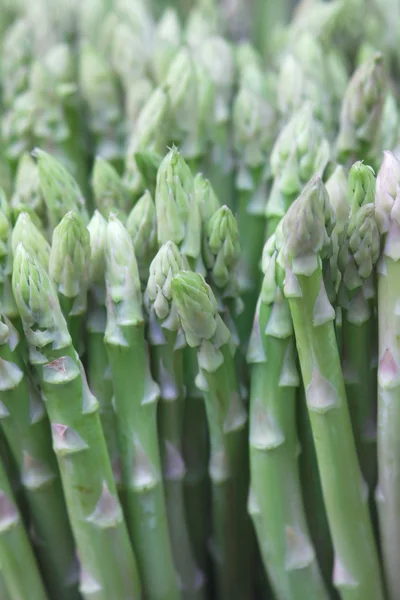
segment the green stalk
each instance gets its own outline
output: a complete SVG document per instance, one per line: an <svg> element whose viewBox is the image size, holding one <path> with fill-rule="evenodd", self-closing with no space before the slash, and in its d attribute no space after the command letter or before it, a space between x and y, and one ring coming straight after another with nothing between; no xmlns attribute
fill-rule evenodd
<svg viewBox="0 0 400 600"><path fill-rule="evenodd" d="M183 434L185 399L183 372L183 349L178 336L179 322L172 303L170 282L172 277L188 264L172 241L162 246L150 266L150 273L146 293L149 304L150 319L149 334L152 358L156 380L160 387L160 400L158 414L160 445L169 528L175 565L179 576L183 598L189 599L205 598L203 573L197 568L193 553L186 519L184 491L185 466L183 458Z"/></svg>
<svg viewBox="0 0 400 600"><path fill-rule="evenodd" d="M339 295L342 313L343 370L350 413L361 470L370 489L375 488L377 476L376 443L376 428L375 424L376 406L376 373L371 364L372 348L374 342L373 331L374 324L373 319L374 304L371 298L374 294L374 267L379 258L380 248L380 238L375 218L375 178L373 170L367 165L357 162L352 167L349 174L349 199L351 207L350 218L343 237L338 258L338 265L342 273L342 281Z"/></svg>
<svg viewBox="0 0 400 600"><path fill-rule="evenodd" d="M172 279L172 296L189 346L196 348L200 371L196 383L204 392L211 447L209 470L212 489L212 555L214 560L217 594L220 599L250 598L252 589L252 554L250 550L250 522L246 510L248 490L247 455L247 417L237 385L234 360L230 348L230 334L217 312L217 303L210 288L199 274L183 271Z"/></svg>
<svg viewBox="0 0 400 600"><path fill-rule="evenodd" d="M333 582L343 599L377 600L384 598L377 554L368 507L368 496L358 463L333 323L335 312L328 300L322 277L321 258L329 254L332 212L325 189L320 179L316 176L289 210L284 219L279 233L280 243L279 263L285 268L284 292L289 301L313 434L326 509L335 551Z"/></svg>
<svg viewBox="0 0 400 600"><path fill-rule="evenodd" d="M248 360L251 364L250 427L250 457L251 487L259 509L261 525L256 525L261 545L264 538L268 540L268 548L264 557L264 564L277 598L284 600L310 598L321 599L329 597L318 566L315 551L309 535L303 503L297 457L298 447L296 415L296 388L299 384L299 377L297 372L293 330L288 303L278 286L281 275L276 264L275 240L273 236L265 248L263 261L264 281L253 328Z"/></svg>
<svg viewBox="0 0 400 600"><path fill-rule="evenodd" d="M121 223L112 214L108 222L106 246L107 320L105 338L113 381L117 433L122 466L122 478L124 483L128 510L127 519L145 593L151 600L177 600L180 596L174 565L168 529L167 515L162 480L162 474L157 427L157 400L159 396L159 389L152 378L148 363L139 274L130 236Z"/></svg>
<svg viewBox="0 0 400 600"><path fill-rule="evenodd" d="M321 484L321 479L319 474L314 440L307 408L304 386L302 384L297 391L297 414L299 441L300 447L299 464L302 493L310 535L316 552L316 557L326 583L331 583L331 578L333 566L333 548L324 503Z"/></svg>
<svg viewBox="0 0 400 600"><path fill-rule="evenodd" d="M122 511L116 492L112 470L98 413L98 403L88 388L83 367L73 347L54 287L43 267L28 255L21 243L17 249L14 261L13 284L14 293L24 326L24 331L30 346L30 359L39 377L45 400L46 408L52 427L53 447L58 460L70 521L76 542L80 565L80 591L85 599L108 600L114 597L128 600L141 597L140 585L136 565Z"/></svg>
<svg viewBox="0 0 400 600"><path fill-rule="evenodd" d="M0 598L3 600L12 600L10 597L6 584L4 576L3 571L0 566Z"/></svg>
<svg viewBox="0 0 400 600"><path fill-rule="evenodd" d="M11 490L3 464L0 461L0 552L1 572L10 595L13 600L24 600L28 598L34 600L47 600L47 596L31 546Z"/></svg>
<svg viewBox="0 0 400 600"><path fill-rule="evenodd" d="M69 524L56 461L52 450L50 428L38 390L34 387L20 354L20 339L18 333L7 319L0 322L1 332L0 359L3 369L3 382L0 392L0 400L2 408L1 426L20 474L30 516L35 533L38 555L49 591L59 598L72 599L78 597L75 581L69 582L69 575L74 563L74 545ZM64 540L61 545L58 540Z"/></svg>
<svg viewBox="0 0 400 600"><path fill-rule="evenodd" d="M260 58L250 46L238 49L238 56L240 76L240 86L233 105L233 139L239 163L235 183L237 199L237 214L241 252L239 267L239 284L244 305L244 311L237 321L241 340L247 343L253 321L259 288L261 282L259 264L265 239L267 186L269 163L269 159L276 132L276 114L272 107L268 82L263 69Z"/></svg>
<svg viewBox="0 0 400 600"><path fill-rule="evenodd" d="M266 196L266 188L265 183L262 179L262 168L253 171L252 176L255 187L239 189L237 194L239 235L241 244L241 249L239 267L239 285L244 306L242 314L238 316L238 327L240 339L245 343L248 338L254 316L261 277L259 265L263 246L266 227L264 193Z"/></svg>
<svg viewBox="0 0 400 600"><path fill-rule="evenodd" d="M197 388L195 381L198 371L197 355L194 349L185 346L183 353L183 366L186 391L184 414L183 453L186 470L184 482L185 490L185 503L188 526L195 558L200 568L205 572L208 566L208 550L210 531L210 493L207 466L209 458L209 442L207 418L203 393Z"/></svg>
<svg viewBox="0 0 400 600"><path fill-rule="evenodd" d="M88 226L90 237L91 253L90 266L89 312L86 324L86 366L90 388L99 402L99 413L103 431L115 479L121 500L125 500L122 493L121 470L116 431L115 412L113 405L113 385L107 350L104 340L107 318L105 303L106 294L104 277L105 269L105 244L107 224L99 212L96 210Z"/></svg>
<svg viewBox="0 0 400 600"><path fill-rule="evenodd" d="M400 257L397 246L399 222L396 211L397 187L400 180L400 162L391 152L385 152L383 164L377 176L376 189L376 206L382 217L383 249L381 259L378 265L378 311L379 333L378 397L378 485L376 496L378 508L383 560L389 599L393 600L397 597L400 581L400 440L399 436L400 414L399 356L400 348L397 332L398 308L398 281L400 269Z"/></svg>
<svg viewBox="0 0 400 600"><path fill-rule="evenodd" d="M172 148L161 164L158 172L156 194L157 228L159 245L171 241L175 243L192 267L205 268L200 262L202 223L211 216L210 205L218 209L218 202L208 181L198 174L194 180L187 164L176 149ZM186 395L183 432L183 452L186 469L185 484L185 499L189 530L196 559L201 569L205 571L207 564L207 553L209 526L207 497L208 491L207 471L208 449L207 428L203 397L195 385L195 380L198 370L196 352L189 348L183 350L184 374L184 382L186 389Z"/></svg>

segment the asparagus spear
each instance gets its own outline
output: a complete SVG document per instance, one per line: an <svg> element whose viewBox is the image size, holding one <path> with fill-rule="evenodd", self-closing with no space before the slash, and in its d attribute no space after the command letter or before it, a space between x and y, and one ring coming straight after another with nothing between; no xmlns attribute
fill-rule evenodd
<svg viewBox="0 0 400 600"><path fill-rule="evenodd" d="M83 339L82 332L87 306L88 283L90 252L90 235L79 215L71 210L62 219L53 232L52 244L49 261L49 274L56 286L60 303L72 340L72 344L81 354L83 350Z"/></svg>
<svg viewBox="0 0 400 600"><path fill-rule="evenodd" d="M14 183L14 193L10 202L12 209L14 223L17 219L19 214L25 210L30 215L32 220L36 219L35 223L39 228L45 226L45 208L44 199L40 190L38 169L36 164L32 157L27 152L20 157Z"/></svg>
<svg viewBox="0 0 400 600"><path fill-rule="evenodd" d="M113 405L113 387L107 351L104 341L107 320L105 302L106 304L105 278L105 248L107 223L98 211L95 212L88 226L90 237L90 247L89 279L90 283L89 292L89 312L86 325L87 329L86 341L87 345L87 353L86 358L88 379L90 388L99 402L99 414L116 483L121 498L123 499L121 481L121 467L116 432L115 412Z"/></svg>
<svg viewBox="0 0 400 600"><path fill-rule="evenodd" d="M83 41L79 50L79 82L83 100L85 103L88 119L89 130L94 144L94 154L110 162L119 169L123 156L123 113L117 79L106 60L90 43Z"/></svg>
<svg viewBox="0 0 400 600"><path fill-rule="evenodd" d="M38 165L40 188L46 204L49 223L52 230L56 227L64 215L70 210L75 210L82 218L86 224L88 220L84 197L77 183L69 171L56 159L51 155L44 151L36 148L33 153Z"/></svg>
<svg viewBox="0 0 400 600"><path fill-rule="evenodd" d="M266 207L267 223L267 239L274 231L279 221L310 179L316 174L322 175L330 157L330 148L321 124L315 118L312 105L307 102L300 110L296 112L278 136L271 155L271 168L274 179L273 186L270 193Z"/></svg>
<svg viewBox="0 0 400 600"><path fill-rule="evenodd" d="M19 512L2 462L0 462L0 551L1 571L11 598L15 600L24 600L28 598L35 600L46 600L47 596L32 549Z"/></svg>
<svg viewBox="0 0 400 600"><path fill-rule="evenodd" d="M320 573L314 548L309 535L302 498L297 457L296 404L296 388L299 384L293 330L288 303L278 285L285 275L276 262L277 255L275 236L271 236L264 249L263 258L264 280L259 300L250 343L248 361L251 365L250 434L250 455L251 487L259 509L260 526L256 526L261 548L264 537L269 542L264 555L264 564L277 597L287 600L309 598L321 599L329 597Z"/></svg>
<svg viewBox="0 0 400 600"><path fill-rule="evenodd" d="M288 299L293 322L307 402L314 438L326 509L335 551L333 582L343 599L382 599L383 595L380 571L368 508L365 486L358 463L333 325L335 312L328 300L323 280L321 263L331 252L332 211L326 191L320 178L315 177L284 216L279 233L278 252L278 263L285 270L284 293Z"/></svg>
<svg viewBox="0 0 400 600"><path fill-rule="evenodd" d="M231 44L221 36L211 36L203 40L196 52L196 59L204 68L214 87L211 123L211 149L206 167L207 174L221 202L233 208L235 199L233 185L233 159L231 147L231 107L235 77L235 65L233 48Z"/></svg>
<svg viewBox="0 0 400 600"><path fill-rule="evenodd" d="M163 88L156 88L142 109L139 115L133 131L128 141L125 163L124 180L128 188L134 196L138 197L145 191L145 187L142 176L136 163L136 153L142 150L150 151L158 153L163 153L167 143L169 98L166 92Z"/></svg>
<svg viewBox="0 0 400 600"><path fill-rule="evenodd" d="M158 413L160 444L169 528L175 564L178 572L183 598L205 598L204 583L204 575L198 568L194 559L185 512L184 486L185 466L183 455L183 435L185 395L183 381L183 354L179 337L179 322L175 308L172 303L171 288L171 280L179 271L188 267L186 262L173 242L168 242L162 246L152 262L146 292L150 314L149 335L155 376L160 388L160 401Z"/></svg>
<svg viewBox="0 0 400 600"><path fill-rule="evenodd" d="M259 265L265 234L265 207L267 196L267 181L269 174L265 166L275 138L275 124L276 116L269 99L268 81L259 63L259 57L250 55L250 60L246 61L241 73L241 84L233 105L233 135L238 164L235 183L237 194L238 220L241 251L238 276L240 289L244 304L244 312L237 321L242 341L247 341L254 314L259 286Z"/></svg>
<svg viewBox="0 0 400 600"><path fill-rule="evenodd" d="M164 82L169 98L171 121L169 135L170 142L179 145L182 155L191 165L194 171L199 170L198 165L205 157L211 130L211 115L214 98L214 87L203 66L195 60L189 48L181 47L171 64Z"/></svg>
<svg viewBox="0 0 400 600"><path fill-rule="evenodd" d="M379 140L379 131L384 101L385 78L382 55L378 53L364 63L360 65L351 78L345 93L342 104L339 134L337 140L337 149L340 160L345 162L355 156L376 164L376 145Z"/></svg>
<svg viewBox="0 0 400 600"><path fill-rule="evenodd" d="M378 265L378 304L379 338L378 391L378 485L376 496L378 507L383 559L389 598L393 599L397 596L400 579L399 559L400 553L400 521L398 516L400 507L400 449L398 427L400 422L398 365L400 364L397 330L397 309L398 299L396 283L398 276L400 254L397 249L397 243L399 222L396 211L400 176L400 161L388 150L384 155L382 166L377 175L376 188L376 207L381 220L380 229L383 236L383 247L381 259Z"/></svg>
<svg viewBox="0 0 400 600"><path fill-rule="evenodd" d="M181 27L178 15L175 9L171 6L167 6L158 23L155 32L151 60L151 64L155 79L160 85L166 76L169 68L179 48L181 40Z"/></svg>
<svg viewBox="0 0 400 600"><path fill-rule="evenodd" d="M74 560L74 547L56 462L51 445L51 431L39 393L32 381L20 353L20 338L18 332L6 318L2 318L0 325L1 332L0 355L3 372L0 400L2 408L1 426L21 476L29 514L35 534L39 560L42 567L46 583L51 594L60 599L78 599L76 581L68 581Z"/></svg>
<svg viewBox="0 0 400 600"><path fill-rule="evenodd" d="M137 202L131 211L127 220L126 227L131 237L138 266L140 278L143 286L147 283L150 264L157 252L157 230L156 211L154 202L150 193L147 190Z"/></svg>
<svg viewBox="0 0 400 600"><path fill-rule="evenodd" d="M375 388L376 376L371 364L371 358L374 341L374 304L370 299L367 287L370 278L374 276L373 270L380 253L380 239L375 218L374 200L375 196L375 175L370 167L361 163L354 163L349 174L349 199L351 207L350 220L347 226L343 242L339 252L338 265L342 273L341 289L339 295L342 308L343 348L344 362L343 369L350 414L361 470L370 489L375 487L377 474L376 453L376 427L375 423L376 409L376 392ZM372 282L372 293L374 296L374 286Z"/></svg>
<svg viewBox="0 0 400 600"><path fill-rule="evenodd" d="M19 216L12 232L11 242L12 248L12 254L15 255L17 247L22 242L32 256L41 263L44 268L48 270L50 255L50 246L44 236L32 221L29 215L25 211L19 215Z"/></svg>
<svg viewBox="0 0 400 600"><path fill-rule="evenodd" d="M107 228L106 243L107 325L105 336L113 381L118 441L122 466L122 478L126 489L127 507L127 517L133 545L138 559L138 564L145 595L154 600L173 600L179 598L179 589L173 561L162 482L162 474L157 431L157 400L159 396L159 388L151 377L144 334L144 324L140 283L137 265L130 236L124 227L114 215L110 215Z"/></svg>
<svg viewBox="0 0 400 600"><path fill-rule="evenodd" d="M131 200L127 191L118 173L110 163L100 157L96 157L94 164L92 176L92 184L96 206L106 220L111 212L115 212L122 221L125 218L131 207Z"/></svg>
<svg viewBox="0 0 400 600"><path fill-rule="evenodd" d="M198 204L194 192L194 183L192 174L190 169L176 147L173 147L161 163L157 176L156 203L158 230L158 241L160 245L172 240L179 247L182 254L186 257L192 267L199 266L198 261L200 256L201 242L201 223Z"/></svg>
<svg viewBox="0 0 400 600"><path fill-rule="evenodd" d="M115 597L128 600L141 597L140 584L125 522L117 496L110 462L98 414L98 402L88 389L83 367L72 344L53 284L42 266L32 258L20 243L14 257L13 289L24 327L25 335L30 346L30 360L39 376L52 429L53 447L57 456L70 520L76 543L80 564L80 590L83 596L88 599L94 596L100 600Z"/></svg>
<svg viewBox="0 0 400 600"><path fill-rule="evenodd" d="M75 79L74 56L68 44L56 44L50 48L43 57L34 61L31 68L30 81L30 89L34 111L32 123L32 133L34 145L48 151L68 169L81 187L85 189L87 178L86 159L82 133L82 127L78 91Z"/></svg>
<svg viewBox="0 0 400 600"><path fill-rule="evenodd" d="M172 240L179 248L182 255L186 257L192 268L203 270L201 256L201 214L209 213L210 209L207 204L213 204L217 202L211 189L201 175L194 180L188 166L176 148L172 148L163 161L158 172L156 194L157 232L159 245ZM198 371L196 351L186 346L184 350L184 383L186 387L186 395L184 425L184 460L187 470L185 480L185 493L189 528L196 559L202 570L206 569L208 535L207 474L208 448L207 426L203 396L200 390L196 387L195 380Z"/></svg>
<svg viewBox="0 0 400 600"><path fill-rule="evenodd" d="M12 245L11 224L9 219L10 213L10 208L1 188L0 191L0 302L2 313L15 323L18 323L18 312L12 290L11 282L12 270Z"/></svg>
<svg viewBox="0 0 400 600"><path fill-rule="evenodd" d="M211 452L209 470L212 486L212 551L214 560L217 594L220 599L250 598L252 583L250 540L250 524L246 509L248 489L247 460L247 415L241 399L236 379L235 367L230 345L230 333L217 312L217 302L210 288L199 274L183 270L171 280L172 295L188 345L197 350L199 373L196 383L204 392L210 436Z"/></svg>

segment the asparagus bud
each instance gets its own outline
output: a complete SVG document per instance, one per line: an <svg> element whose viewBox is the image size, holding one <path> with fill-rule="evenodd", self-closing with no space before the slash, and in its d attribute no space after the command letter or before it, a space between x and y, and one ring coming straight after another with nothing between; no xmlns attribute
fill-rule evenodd
<svg viewBox="0 0 400 600"><path fill-rule="evenodd" d="M194 183L190 169L176 148L174 146L163 161L158 171L156 193L156 205L158 229L158 244L163 244L170 240L174 242L181 250L183 254L196 260L200 253L200 247L201 225L199 209L194 192Z"/></svg>
<svg viewBox="0 0 400 600"><path fill-rule="evenodd" d="M37 159L39 175L40 186L47 208L50 224L54 229L68 210L74 210L80 214L85 223L88 221L88 217L85 205L85 200L77 183L68 170L57 160L45 151L36 148L33 153L34 157Z"/></svg>
<svg viewBox="0 0 400 600"><path fill-rule="evenodd" d="M90 252L90 233L79 216L70 210L63 218L60 223L55 229L53 234L49 265L49 273L51 278L56 285L60 294L70 299L74 299L73 311L82 313L86 310Z"/></svg>
<svg viewBox="0 0 400 600"><path fill-rule="evenodd" d="M229 331L222 321L217 311L217 302L211 288L200 274L188 271L182 271L172 279L171 285L173 302L175 303L188 345L192 347L197 347L201 346L204 340L215 340L218 347L227 342L230 337Z"/></svg>
<svg viewBox="0 0 400 600"><path fill-rule="evenodd" d="M383 64L383 58L381 54L377 54L371 59L360 65L353 75L346 90L342 105L339 136L337 143L339 153L345 156L350 153L358 153L364 151L367 146L370 151L375 143L380 125L384 99L385 78Z"/></svg>
<svg viewBox="0 0 400 600"><path fill-rule="evenodd" d="M19 243L15 252L12 282L14 295L23 324L25 335L29 344L34 347L41 348L49 344L55 349L63 348L71 343L71 339L65 319L62 313L55 289L44 267L31 255L27 251L23 245Z"/></svg>
<svg viewBox="0 0 400 600"><path fill-rule="evenodd" d="M12 250L14 255L19 244L22 243L27 251L46 269L48 268L50 255L50 247L47 241L26 212L22 212L18 218L12 233Z"/></svg>
<svg viewBox="0 0 400 600"><path fill-rule="evenodd" d="M282 223L282 232L285 240L284 249L286 256L292 263L293 272L300 274L311 274L318 266L317 256L329 256L331 252L331 240L330 236L334 223L333 209L330 204L328 195L320 177L316 175L289 209ZM280 259L281 264L285 268L285 263Z"/></svg>
<svg viewBox="0 0 400 600"><path fill-rule="evenodd" d="M142 282L146 282L149 274L149 266L157 251L157 229L156 210L155 205L150 193L147 190L134 206L129 215L127 220L126 227L131 237L138 266L140 275Z"/></svg>
<svg viewBox="0 0 400 600"><path fill-rule="evenodd" d="M94 164L92 179L92 184L97 208L106 219L112 211L120 215L125 215L130 206L130 198L117 172L113 166L104 159L97 157Z"/></svg>
<svg viewBox="0 0 400 600"><path fill-rule="evenodd" d="M268 216L282 217L290 204L302 190L305 184L316 174L321 176L328 162L330 154L329 143L325 138L323 129L320 123L316 121L311 104L306 104L295 114L281 132L274 146L271 156L271 168L275 181L268 202L266 210Z"/></svg>
<svg viewBox="0 0 400 600"><path fill-rule="evenodd" d="M238 261L240 253L238 226L236 219L228 207L224 206L215 212L206 225L203 246L204 261L207 268L211 273L211 278L216 287L221 288L226 288L231 278L231 273Z"/></svg>
<svg viewBox="0 0 400 600"><path fill-rule="evenodd" d="M362 161L358 161L351 167L348 178L348 195L352 213L360 207L366 204L374 203L375 199L375 191L376 183L374 170L369 165L365 165Z"/></svg>
<svg viewBox="0 0 400 600"><path fill-rule="evenodd" d="M201 221L204 226L212 216L220 207L219 201L209 180L204 177L202 173L198 173L194 179L194 191L199 208Z"/></svg>
<svg viewBox="0 0 400 600"><path fill-rule="evenodd" d="M168 323L162 323L170 329L177 329L177 322L175 318L175 312L172 305L172 293L171 284L173 277L183 270L187 270L188 266L185 257L181 255L178 248L173 242L169 241L162 246L151 263L148 282L146 290L146 295L151 307L162 322L168 319Z"/></svg>
<svg viewBox="0 0 400 600"><path fill-rule="evenodd" d="M107 326L106 335L110 336L110 328L120 324L124 325L143 321L141 290L138 268L131 239L127 230L115 215L111 214L107 225L105 250L106 264L106 279L109 302L109 307L113 306L115 310L115 323L110 310Z"/></svg>

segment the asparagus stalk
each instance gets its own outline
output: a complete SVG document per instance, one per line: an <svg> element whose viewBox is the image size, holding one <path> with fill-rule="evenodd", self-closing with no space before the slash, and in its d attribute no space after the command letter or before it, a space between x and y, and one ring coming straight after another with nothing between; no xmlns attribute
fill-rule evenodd
<svg viewBox="0 0 400 600"><path fill-rule="evenodd" d="M400 446L398 433L400 420L399 400L400 394L398 371L400 349L397 333L397 310L398 298L396 282L398 278L400 256L397 247L399 221L396 213L398 193L400 181L400 162L391 152L385 152L383 162L376 181L376 207L381 219L381 232L383 236L383 247L381 259L378 265L378 304L379 338L378 391L378 468L379 478L376 496L378 507L383 559L389 599L394 599L397 595L400 583L399 567L400 545L400 521L398 516L400 508Z"/></svg>
<svg viewBox="0 0 400 600"><path fill-rule="evenodd" d="M210 436L211 452L209 471L212 487L212 552L214 560L217 594L220 599L251 598L252 579L250 541L250 524L246 509L248 489L247 460L247 415L241 399L236 379L235 366L230 345L230 333L217 312L217 302L210 288L200 274L182 271L171 280L172 295L188 345L197 350L199 373L196 383L204 392Z"/></svg>
<svg viewBox="0 0 400 600"><path fill-rule="evenodd" d="M98 211L95 212L88 226L90 237L90 259L89 268L90 274L89 279L90 283L89 292L89 312L86 325L87 329L86 342L86 358L88 379L90 388L99 402L99 414L106 443L113 470L115 480L121 498L123 499L121 480L121 470L116 431L115 413L113 405L113 388L107 350L104 340L107 319L105 306L106 296L104 275L105 271L105 248L107 223Z"/></svg>
<svg viewBox="0 0 400 600"><path fill-rule="evenodd" d="M15 600L23 600L27 598L34 600L47 600L47 596L32 549L19 512L2 462L0 462L0 550L1 572L11 598Z"/></svg>
<svg viewBox="0 0 400 600"><path fill-rule="evenodd" d="M332 208L329 203L327 194L320 178L315 177L285 215L279 234L279 251L278 262L285 270L284 293L288 299L293 322L309 414L313 432L325 504L335 552L333 582L343 599L382 599L383 595L380 571L368 508L365 486L358 463L338 351L332 322L336 314L328 300L322 276L321 260L329 257L331 249L330 234L332 230Z"/></svg>
<svg viewBox="0 0 400 600"><path fill-rule="evenodd" d="M0 570L0 598L2 598L2 600L11 600L8 590L6 586L4 575L2 570Z"/></svg>
<svg viewBox="0 0 400 600"><path fill-rule="evenodd" d="M372 347L375 341L373 336L374 326L373 304L369 298L368 279L374 276L373 269L379 257L380 251L380 238L375 218L374 200L375 196L375 177L371 168L361 163L355 163L349 172L349 197L351 208L351 214L339 256L338 265L342 272L341 290L339 295L342 307L343 347L344 362L343 369L350 414L361 470L370 490L375 487L377 474L376 451L376 391L375 387L376 373L371 365Z"/></svg>
<svg viewBox="0 0 400 600"><path fill-rule="evenodd" d="M35 387L20 354L20 338L18 332L7 319L3 318L0 324L1 330L0 358L4 371L3 382L0 393L0 399L3 409L1 423L3 431L21 476L29 513L37 542L38 557L50 592L61 599L77 598L76 581L68 581L74 561L74 546L69 524L57 466L51 445L51 434L49 425L39 393Z"/></svg>
<svg viewBox="0 0 400 600"><path fill-rule="evenodd" d="M235 77L235 65L233 49L231 44L221 36L210 36L203 41L196 52L196 59L204 68L214 87L212 114L211 140L211 149L206 167L207 174L221 202L233 208L235 203L233 173L233 159L231 147L231 107Z"/></svg>
<svg viewBox="0 0 400 600"><path fill-rule="evenodd" d="M275 113L268 98L268 83L257 58L250 55L251 61L247 61L241 72L241 84L233 105L233 139L239 163L236 175L236 182L239 234L242 251L239 266L239 283L244 305L244 311L238 321L238 325L242 340L247 342L248 335L254 315L260 280L259 265L265 234L266 223L265 207L267 196L267 184L268 174L265 167L275 136Z"/></svg>
<svg viewBox="0 0 400 600"><path fill-rule="evenodd" d="M185 400L183 370L183 354L179 338L179 322L175 308L172 304L171 289L171 278L187 266L186 260L181 256L174 242L168 242L162 246L151 264L146 294L148 300L150 317L149 332L154 372L160 388L160 398L158 417L160 444L169 528L174 560L179 577L183 598L205 598L204 584L205 580L203 573L198 569L194 557L185 512L184 484L185 466L183 455L183 432Z"/></svg>
<svg viewBox="0 0 400 600"><path fill-rule="evenodd" d="M76 543L80 564L80 590L84 598L88 599L94 596L100 600L116 597L127 600L141 597L140 586L136 565L123 515L116 493L112 471L98 414L98 402L89 390L82 365L72 344L53 284L42 266L32 258L20 243L14 257L13 289L24 327L25 335L30 346L30 360L39 376L52 429L53 447L57 456L70 520Z"/></svg>
<svg viewBox="0 0 400 600"><path fill-rule="evenodd" d="M263 255L263 265L264 279L249 347L248 360L251 366L250 429L250 457L251 487L259 509L260 526L256 526L260 547L264 538L268 540L268 548L264 555L264 564L277 598L288 600L308 598L327 599L329 595L320 573L314 548L308 531L302 497L297 456L296 399L296 387L300 384L296 364L295 344L289 306L279 286L284 274L276 262L277 254L274 235L266 244Z"/></svg>
<svg viewBox="0 0 400 600"><path fill-rule="evenodd" d="M122 467L122 476L126 491L127 505L127 519L138 562L145 595L154 600L177 600L180 595L172 554L162 480L162 474L157 431L157 400L159 396L159 388L152 378L149 367L144 332L144 324L140 283L137 265L130 236L124 227L115 216L110 215L106 237L107 325L105 337L113 381L117 431Z"/></svg>
<svg viewBox="0 0 400 600"><path fill-rule="evenodd" d="M201 175L193 179L190 169L176 148L172 148L160 166L157 177L156 199L157 229L159 245L172 241L179 247L181 253L193 268L203 270L201 255L201 224L205 222L206 214L210 215L210 206L218 203L210 185ZM184 368L184 383L186 387L186 395L184 425L184 460L187 470L185 480L185 491L188 522L193 547L198 564L205 571L207 559L207 549L209 526L207 496L207 480L208 445L207 426L203 396L194 383L198 371L196 351L186 346L183 356Z"/></svg>

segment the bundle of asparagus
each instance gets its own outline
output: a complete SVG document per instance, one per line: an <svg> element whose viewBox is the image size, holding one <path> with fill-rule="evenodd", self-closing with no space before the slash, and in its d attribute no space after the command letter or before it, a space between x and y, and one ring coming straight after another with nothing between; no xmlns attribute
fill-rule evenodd
<svg viewBox="0 0 400 600"><path fill-rule="evenodd" d="M394 1L362 0L251 1L116 0L0 2L0 600L305 600L398 600L400 583L400 494L398 293L400 161L399 64Z"/></svg>

